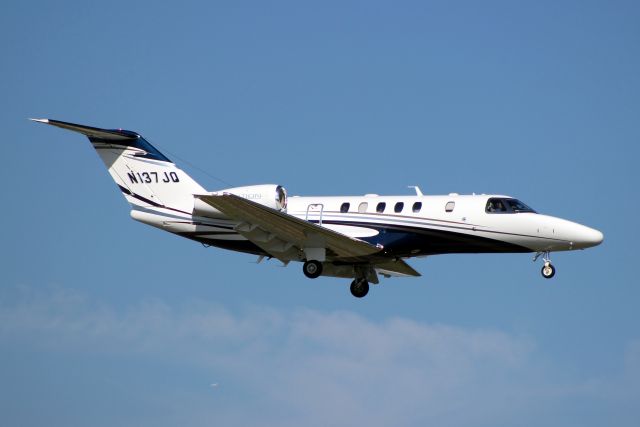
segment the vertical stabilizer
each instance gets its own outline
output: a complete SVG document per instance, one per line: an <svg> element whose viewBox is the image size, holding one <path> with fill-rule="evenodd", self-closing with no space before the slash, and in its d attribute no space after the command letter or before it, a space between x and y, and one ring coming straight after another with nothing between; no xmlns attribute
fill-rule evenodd
<svg viewBox="0 0 640 427"><path fill-rule="evenodd" d="M141 136L135 132L120 129L114 130L102 129L54 120L44 119L30 119L37 122L43 123L84 134L90 141L107 168L110 174L130 204L141 207L161 207L188 213L192 212L194 203L194 194L199 194L205 191L202 187Z"/></svg>

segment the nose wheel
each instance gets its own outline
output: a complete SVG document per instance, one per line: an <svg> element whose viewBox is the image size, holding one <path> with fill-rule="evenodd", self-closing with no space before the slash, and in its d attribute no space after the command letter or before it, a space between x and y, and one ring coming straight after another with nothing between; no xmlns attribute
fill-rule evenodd
<svg viewBox="0 0 640 427"><path fill-rule="evenodd" d="M556 268L551 264L550 254L549 250L544 252L538 252L534 258L534 263L540 256L544 256L543 257L544 264L541 270L542 276L547 279L550 279L554 277L556 272Z"/></svg>
<svg viewBox="0 0 640 427"><path fill-rule="evenodd" d="M542 267L541 272L542 276L547 279L551 279L555 274L556 270L554 266L549 262L550 263L544 263L546 264Z"/></svg>

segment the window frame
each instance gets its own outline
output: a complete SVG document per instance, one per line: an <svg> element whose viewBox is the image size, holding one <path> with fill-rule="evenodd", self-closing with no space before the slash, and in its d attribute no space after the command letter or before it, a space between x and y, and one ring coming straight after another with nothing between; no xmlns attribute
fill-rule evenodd
<svg viewBox="0 0 640 427"><path fill-rule="evenodd" d="M350 203L348 202L343 202L340 207L340 212L343 213L348 213L350 208Z"/></svg>
<svg viewBox="0 0 640 427"><path fill-rule="evenodd" d="M454 211L456 202L454 201L448 201L445 205L445 212L450 213Z"/></svg>
<svg viewBox="0 0 640 427"><path fill-rule="evenodd" d="M413 203L412 208L412 212L414 213L418 213L421 211L422 207L422 203L421 201L417 201Z"/></svg>
<svg viewBox="0 0 640 427"><path fill-rule="evenodd" d="M384 213L384 212L386 209L386 202L379 202L376 206L376 212L379 213Z"/></svg>
<svg viewBox="0 0 640 427"><path fill-rule="evenodd" d="M394 212L397 213L402 213L402 212L404 209L404 202L396 202L394 206Z"/></svg>

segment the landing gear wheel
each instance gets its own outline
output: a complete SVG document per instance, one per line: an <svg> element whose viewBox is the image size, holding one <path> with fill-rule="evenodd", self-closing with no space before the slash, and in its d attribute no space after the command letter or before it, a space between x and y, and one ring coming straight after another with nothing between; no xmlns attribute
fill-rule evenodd
<svg viewBox="0 0 640 427"><path fill-rule="evenodd" d="M366 279L356 279L352 281L350 286L350 290L353 296L357 298L362 298L368 294L369 288L369 284Z"/></svg>
<svg viewBox="0 0 640 427"><path fill-rule="evenodd" d="M310 260L305 262L303 266L303 272L306 277L313 279L319 277L322 273L322 264L318 261L314 260Z"/></svg>
<svg viewBox="0 0 640 427"><path fill-rule="evenodd" d="M555 275L556 271L555 267L550 263L547 263L542 267L541 272L543 277L547 279L551 279Z"/></svg>
<svg viewBox="0 0 640 427"><path fill-rule="evenodd" d="M556 271L555 267L551 263L550 255L550 251L540 251L536 253L533 259L534 263L542 255L544 263L541 272L542 276L547 279L551 279L555 275Z"/></svg>

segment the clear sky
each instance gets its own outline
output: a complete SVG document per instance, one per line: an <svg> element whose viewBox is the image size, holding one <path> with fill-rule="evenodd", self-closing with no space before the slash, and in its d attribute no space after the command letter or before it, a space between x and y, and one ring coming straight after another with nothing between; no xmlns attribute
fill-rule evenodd
<svg viewBox="0 0 640 427"><path fill-rule="evenodd" d="M382 426L636 426L640 417L640 336L638 272L638 142L640 138L640 5L634 1L199 2L53 1L6 1L0 14L0 119L3 149L0 266L0 425L7 426L292 426L359 425ZM545 281L528 254L437 256L410 262L425 276L415 279L388 279L361 301L350 296L347 279L305 279L298 264L281 269L276 262L255 265L253 257L201 246L130 220L126 203L84 137L27 121L26 117L43 117L139 132L212 191L230 185L278 183L297 195L411 194L408 185L420 185L425 193L501 193L516 196L541 212L567 218L604 231L604 244L583 252L553 254L557 277Z"/></svg>

